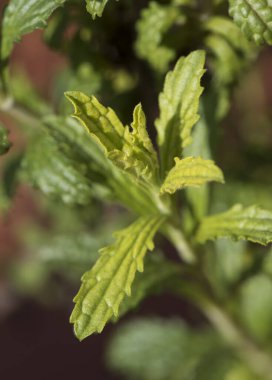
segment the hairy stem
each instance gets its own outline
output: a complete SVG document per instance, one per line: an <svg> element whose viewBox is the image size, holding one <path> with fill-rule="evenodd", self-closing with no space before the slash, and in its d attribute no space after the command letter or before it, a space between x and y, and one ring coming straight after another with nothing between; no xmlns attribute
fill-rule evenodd
<svg viewBox="0 0 272 380"><path fill-rule="evenodd" d="M164 234L175 247L179 255L182 260L189 264L192 264L196 262L196 258L194 253L190 246L186 240L182 232L182 231L172 224L166 224L165 228L164 229Z"/></svg>

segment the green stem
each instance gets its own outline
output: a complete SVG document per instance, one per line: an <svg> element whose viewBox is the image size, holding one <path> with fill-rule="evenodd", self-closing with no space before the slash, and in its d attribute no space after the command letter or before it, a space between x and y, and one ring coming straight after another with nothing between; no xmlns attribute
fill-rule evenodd
<svg viewBox="0 0 272 380"><path fill-rule="evenodd" d="M38 122L39 124L39 119L31 113L29 112L25 109L17 105L14 101L12 97L4 97L0 95L0 111L9 116L17 122L21 124L23 124L31 126L36 126Z"/></svg>
<svg viewBox="0 0 272 380"><path fill-rule="evenodd" d="M247 365L250 370L256 375L265 380L272 380L272 360L271 355L258 346L251 338L246 335L240 327L229 315L222 305L219 305L211 296L203 283L199 284L197 281L197 277L200 273L195 273L194 282L190 287L183 286L179 288L179 293L190 301L192 301L201 311L227 343L232 347L238 355Z"/></svg>
<svg viewBox="0 0 272 380"><path fill-rule="evenodd" d="M259 347L248 337L244 334L241 330L222 308L209 300L206 300L200 305L203 312L221 335L236 351L239 355L247 364L250 369L256 374L264 379L272 380L272 359L270 355Z"/></svg>
<svg viewBox="0 0 272 380"><path fill-rule="evenodd" d="M166 224L164 227L164 234L175 247L179 255L182 260L189 264L192 264L196 262L196 258L194 253L190 246L186 240L181 230L176 227L172 224Z"/></svg>

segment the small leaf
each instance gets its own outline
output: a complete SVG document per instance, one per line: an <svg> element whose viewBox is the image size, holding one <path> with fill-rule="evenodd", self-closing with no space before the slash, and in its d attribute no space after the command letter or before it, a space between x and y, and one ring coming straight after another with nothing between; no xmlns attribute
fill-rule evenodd
<svg viewBox="0 0 272 380"><path fill-rule="evenodd" d="M0 122L0 155L7 153L11 146L11 143L8 138L8 131Z"/></svg>
<svg viewBox="0 0 272 380"><path fill-rule="evenodd" d="M175 158L175 166L171 169L166 178L161 188L161 192L164 193L166 192L171 194L175 193L179 189L191 186L197 187L211 181L224 182L224 178L221 170L216 166L212 160L206 160L199 157L187 157L183 159Z"/></svg>
<svg viewBox="0 0 272 380"><path fill-rule="evenodd" d="M181 156L182 149L191 143L191 130L193 126L199 119L198 111L199 103L199 98L203 90L200 84L200 80L204 72L205 55L204 51L194 51L186 57L180 58L176 64L174 70L168 73L165 80L163 91L159 97L160 116L155 123L158 133L158 141L160 148L162 166L164 171L168 171L173 165L173 158L176 156Z"/></svg>
<svg viewBox="0 0 272 380"><path fill-rule="evenodd" d="M101 17L105 7L107 5L108 1L109 0L86 0L87 6L87 10L91 15L94 20L97 17L95 16Z"/></svg>
<svg viewBox="0 0 272 380"><path fill-rule="evenodd" d="M208 240L215 239L221 237L229 237L238 240L242 239L265 245L272 241L272 212L264 210L256 206L251 206L247 208L243 208L243 206L238 204L233 207L229 210L223 213L213 215L205 218L200 225L197 235L197 240L202 243Z"/></svg>
<svg viewBox="0 0 272 380"><path fill-rule="evenodd" d="M151 1L147 8L142 11L140 18L136 25L137 32L136 51L139 57L146 59L152 68L162 73L166 71L169 63L175 56L175 50L161 44L164 35L177 19L180 12L177 7L162 5Z"/></svg>
<svg viewBox="0 0 272 380"><path fill-rule="evenodd" d="M143 259L147 251L153 249L153 237L165 218L159 217L142 217L128 227L115 234L116 240L112 245L102 249L100 257L92 269L84 274L82 278L82 285L74 300L76 304L71 317L71 321L74 325L76 335L81 340L95 332L101 332L108 321L114 316L118 316L119 307L125 296L131 294L131 286L137 271L143 272Z"/></svg>
<svg viewBox="0 0 272 380"><path fill-rule="evenodd" d="M66 0L10 0L4 14L2 30L1 55L1 60L3 61L8 58L13 48L14 43L19 41L23 35L29 33L38 28L45 28L47 20L54 10L65 3Z"/></svg>
<svg viewBox="0 0 272 380"><path fill-rule="evenodd" d="M94 96L90 97L79 92L67 92L66 97L73 103L75 111L74 115L84 126L93 138L103 149L106 155L116 166L129 173L137 179L155 183L157 179L158 164L156 154L147 133L145 117L141 105L135 106L133 124L131 125L132 129L131 131L128 126L124 126L112 109L104 107Z"/></svg>
<svg viewBox="0 0 272 380"><path fill-rule="evenodd" d="M242 30L245 35L250 39L254 40L256 44L261 44L267 42L268 44L272 44L272 6L270 0L229 0L230 7L229 12L232 17L237 24Z"/></svg>

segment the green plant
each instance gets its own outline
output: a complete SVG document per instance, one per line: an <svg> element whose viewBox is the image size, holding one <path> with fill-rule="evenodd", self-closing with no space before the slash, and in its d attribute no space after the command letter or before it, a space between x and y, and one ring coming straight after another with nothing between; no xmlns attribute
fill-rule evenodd
<svg viewBox="0 0 272 380"><path fill-rule="evenodd" d="M77 267L77 273L83 271L88 264L86 252L90 249L89 270L84 273L71 318L76 336L81 340L94 333L101 332L108 322L115 321L139 304L146 295L161 293L166 290L193 303L209 321L211 326L197 332L179 321L165 322L159 319L136 322L122 328L113 339L108 352L108 364L128 377L138 379L272 379L272 308L271 251L261 247L272 242L272 225L271 180L267 178L268 170L254 178L251 172L257 157L256 149L249 147L240 166L216 165L212 158L220 156L216 150L224 136L220 127L232 104L233 90L247 68L251 67L261 49L253 43L272 43L272 10L270 2L265 0L196 1L180 0L143 2L121 1L87 1L87 13L81 1L11 0L3 13L1 37L1 111L13 118L23 127L27 142L12 166L8 159L12 149L7 154L4 166L0 205L4 210L9 207L14 189L20 183L30 183L47 196L47 206L55 222L51 241L44 232L36 231L35 246L37 250L33 269L53 267L67 274ZM45 28L44 38L47 45L67 56L69 66L56 82L55 94L63 93L74 108L73 118L67 101L57 95L50 105L39 97L25 77L16 72L10 75L8 61L15 42L37 28ZM88 232L99 214L107 215L107 210L116 202L131 213L115 210L115 218L106 225L98 224L93 239ZM10 147L5 129L0 129L0 153L6 153ZM173 260L161 252L161 246L173 246L180 260ZM152 123L156 126L157 144L149 137L147 126ZM29 261L21 272L17 267L16 277L24 281ZM108 230L118 229L111 244L107 242ZM97 245L106 242L97 259L95 252ZM67 225L60 222L65 211L69 214ZM264 147L267 162L272 165L268 147ZM103 105L97 98L113 105L116 111ZM71 37L66 33L72 24L75 30ZM242 153L233 152L229 153L238 159ZM76 220L72 230L66 226ZM169 243L160 245L164 238Z"/></svg>

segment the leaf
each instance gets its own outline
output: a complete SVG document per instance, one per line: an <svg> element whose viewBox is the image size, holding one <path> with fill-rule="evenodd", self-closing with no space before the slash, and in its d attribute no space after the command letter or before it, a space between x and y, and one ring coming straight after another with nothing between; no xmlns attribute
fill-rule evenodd
<svg viewBox="0 0 272 380"><path fill-rule="evenodd" d="M221 237L229 237L235 240L247 240L264 245L265 245L272 241L272 212L260 208L256 206L245 208L239 204L234 206L229 210L223 213L217 214L207 217L201 222L197 235L197 240L202 243L208 240L215 239Z"/></svg>
<svg viewBox="0 0 272 380"><path fill-rule="evenodd" d="M192 133L192 144L185 148L183 154L186 157L195 156L199 156L205 159L210 159L211 155L209 139L209 130L212 125L211 112L214 116L213 108L212 110L205 105L204 98L200 105L200 119L195 126ZM201 219L207 214L209 205L209 190L208 185L204 185L200 187L188 187L185 189L186 197L189 206L188 210L192 211L194 219L199 220ZM187 215L190 217L191 213Z"/></svg>
<svg viewBox="0 0 272 380"><path fill-rule="evenodd" d="M161 194L166 192L171 194L175 193L179 189L191 186L197 187L211 181L215 181L219 182L224 183L224 179L222 171L216 166L212 160L206 160L199 157L187 157L183 159L175 158L175 166L171 169L166 178L161 188Z"/></svg>
<svg viewBox="0 0 272 380"><path fill-rule="evenodd" d="M0 122L0 155L7 153L11 146L11 143L8 138L8 131Z"/></svg>
<svg viewBox="0 0 272 380"><path fill-rule="evenodd" d="M93 192L90 180L84 176L84 167L80 167L75 164L75 162L64 155L59 151L53 139L48 137L42 138L32 143L27 152L22 164L23 176L26 176L32 185L40 189L45 194L55 199L59 199L63 202L69 204L75 204L86 205L91 203Z"/></svg>
<svg viewBox="0 0 272 380"><path fill-rule="evenodd" d="M128 126L124 126L112 109L104 107L94 96L90 97L79 92L67 92L66 96L72 103L74 107L74 117L80 121L90 134L93 139L102 147L107 157L118 167L129 173L137 179L143 179L144 181L156 183L157 177L158 165L156 153L148 136L146 129L146 122L144 113L140 104L135 107L133 116L132 131Z"/></svg>
<svg viewBox="0 0 272 380"><path fill-rule="evenodd" d="M73 161L78 170L84 167L84 176L88 177L91 182L95 190L95 196L105 201L106 197L119 202L123 205L134 211L137 215L155 214L159 212L165 212L165 207L159 197L158 191L151 191L151 186L148 185L144 186L132 176L115 166L104 154L101 145L92 136L78 121L69 117L58 117L50 115L42 120L56 142L60 151L66 156Z"/></svg>
<svg viewBox="0 0 272 380"><path fill-rule="evenodd" d="M200 80L204 72L205 52L200 50L191 53L186 57L180 58L176 64L174 70L168 73L165 80L163 92L159 96L160 115L155 123L158 133L158 141L160 149L163 172L168 171L173 165L173 160L175 156L181 156L182 149L191 143L191 130L193 126L199 119L198 111L199 103L199 98L203 90L200 84Z"/></svg>
<svg viewBox="0 0 272 380"><path fill-rule="evenodd" d="M240 290L239 309L241 318L246 326L256 339L262 342L267 342L271 341L272 333L272 282L270 278L264 274L257 274L245 282Z"/></svg>
<svg viewBox="0 0 272 380"><path fill-rule="evenodd" d="M228 18L220 16L216 16L208 19L205 25L205 30L209 31L205 40L205 44L210 52L210 57L209 62L214 74L212 82L216 95L216 99L217 105L214 107L218 120L225 116L229 109L230 105L231 86L233 86L256 56L256 50L249 42L236 24Z"/></svg>
<svg viewBox="0 0 272 380"><path fill-rule="evenodd" d="M10 0L4 14L2 30L1 55L1 60L3 61L8 58L13 48L14 43L19 41L23 35L31 32L36 29L45 27L47 20L54 10L65 3L66 0Z"/></svg>
<svg viewBox="0 0 272 380"><path fill-rule="evenodd" d="M137 37L135 48L138 55L140 57L147 60L153 69L163 73L167 70L169 63L175 56L175 51L168 47L162 45L162 40L164 35L177 19L180 12L177 7L172 5L168 6L162 5L151 1L147 8L142 11L140 18L136 25Z"/></svg>
<svg viewBox="0 0 272 380"><path fill-rule="evenodd" d="M119 374L118 379L122 375L129 379L136 380L167 380L171 379L176 380L216 380L227 379L227 374L237 362L229 351L215 334L209 331L202 331L199 328L196 333L181 320L176 318L168 319L158 318L142 319L144 318L130 321L119 328L114 334L111 340L108 348L107 357L108 366L114 370Z"/></svg>
<svg viewBox="0 0 272 380"><path fill-rule="evenodd" d="M257 45L267 42L268 44L272 44L272 5L270 0L229 0L229 12L232 17L237 24L248 38L255 41Z"/></svg>
<svg viewBox="0 0 272 380"><path fill-rule="evenodd" d="M87 6L87 10L91 15L94 20L97 17L95 16L101 17L105 7L107 5L108 1L109 0L86 0Z"/></svg>
<svg viewBox="0 0 272 380"><path fill-rule="evenodd" d="M116 241L111 245L104 248L99 252L102 254L92 269L84 274L82 278L82 285L74 300L76 304L71 316L70 322L74 323L75 334L81 340L96 332L101 332L108 321L114 316L118 316L119 307L125 296L131 295L131 286L137 271L143 272L143 259L147 251L153 249L153 237L165 218L159 217L142 217L128 227L115 234Z"/></svg>

